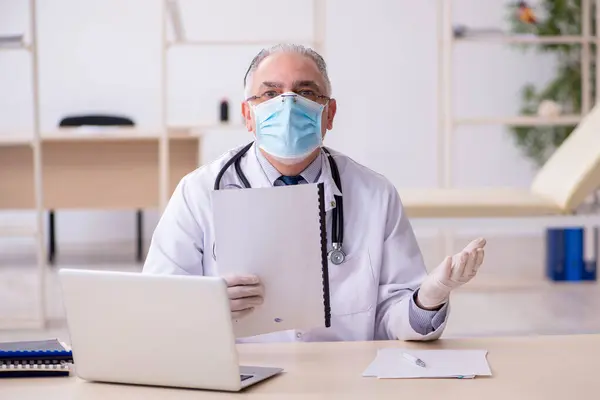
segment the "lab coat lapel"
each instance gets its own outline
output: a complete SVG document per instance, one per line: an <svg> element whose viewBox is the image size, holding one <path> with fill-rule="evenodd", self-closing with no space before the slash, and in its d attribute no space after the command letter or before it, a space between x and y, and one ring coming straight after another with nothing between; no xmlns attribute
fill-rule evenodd
<svg viewBox="0 0 600 400"><path fill-rule="evenodd" d="M335 196L343 196L339 189L336 185L331 174L331 169L329 159L327 155L323 152L321 172L319 179L319 183L324 183L325 199L325 212L329 211L336 206Z"/></svg>

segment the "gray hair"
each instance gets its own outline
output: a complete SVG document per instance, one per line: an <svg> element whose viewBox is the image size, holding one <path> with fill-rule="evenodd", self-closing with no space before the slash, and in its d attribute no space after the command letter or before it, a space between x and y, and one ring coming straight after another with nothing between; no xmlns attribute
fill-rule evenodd
<svg viewBox="0 0 600 400"><path fill-rule="evenodd" d="M261 50L253 59L244 77L244 92L245 98L249 98L251 96L250 91L250 84L254 72L262 61L270 55L278 53L296 53L306 56L314 61L324 80L326 85L326 95L331 96L331 83L327 71L327 66L322 56L312 49L303 45L291 44L278 44L268 48Z"/></svg>

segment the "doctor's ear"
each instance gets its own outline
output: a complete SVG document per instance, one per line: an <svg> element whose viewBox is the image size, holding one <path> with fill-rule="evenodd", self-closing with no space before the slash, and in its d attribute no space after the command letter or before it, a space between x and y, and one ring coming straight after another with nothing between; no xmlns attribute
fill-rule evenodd
<svg viewBox="0 0 600 400"><path fill-rule="evenodd" d="M335 99L330 99L327 108L327 127L326 125L327 130L332 130L333 126L333 122L337 109L337 104Z"/></svg>
<svg viewBox="0 0 600 400"><path fill-rule="evenodd" d="M244 121L246 127L249 132L253 132L254 131L253 126L254 126L251 108L248 103L249 102L243 101L245 102L242 102L241 110Z"/></svg>

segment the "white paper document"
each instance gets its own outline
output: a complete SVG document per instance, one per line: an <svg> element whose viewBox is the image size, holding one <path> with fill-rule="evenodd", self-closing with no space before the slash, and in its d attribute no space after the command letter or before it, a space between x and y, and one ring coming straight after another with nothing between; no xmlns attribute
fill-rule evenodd
<svg viewBox="0 0 600 400"><path fill-rule="evenodd" d="M264 285L264 303L247 316L233 323L236 337L245 337L291 329L308 329L325 326L329 303L327 263L323 258L323 250L322 235L326 235L321 222L323 184L305 184L292 186L246 189L227 189L215 191L212 196L215 237L216 257L219 275L238 274L256 274Z"/></svg>
<svg viewBox="0 0 600 400"><path fill-rule="evenodd" d="M375 359L363 373L363 377L375 377L383 379L406 378L473 378L477 376L492 376L487 359L487 350L420 350L387 348L379 350ZM416 365L403 357L403 352L420 359L427 365L423 368Z"/></svg>

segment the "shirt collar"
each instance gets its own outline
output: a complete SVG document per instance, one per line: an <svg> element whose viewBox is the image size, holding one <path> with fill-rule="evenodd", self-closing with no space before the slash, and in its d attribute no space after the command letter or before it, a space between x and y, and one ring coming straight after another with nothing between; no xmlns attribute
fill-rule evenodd
<svg viewBox="0 0 600 400"><path fill-rule="evenodd" d="M242 169L248 171L247 175L252 187L263 187L267 184L273 186L275 182L281 175L266 159L259 150L255 142L249 152L251 156L253 152L255 156L244 157L242 161ZM322 150L316 160L312 163L319 172L314 174L318 177L313 179L311 183L324 183L324 195L325 211L327 212L336 207L336 201L335 196L342 196L341 192L333 180L329 160ZM332 157L336 158L336 154L332 152ZM302 174L306 173L307 168Z"/></svg>
<svg viewBox="0 0 600 400"><path fill-rule="evenodd" d="M319 152L318 156L299 175L308 183L316 183L321 175L323 160L322 152ZM275 183L282 175L266 158L259 149L258 146L254 146L256 156L265 174L271 185L275 185Z"/></svg>

